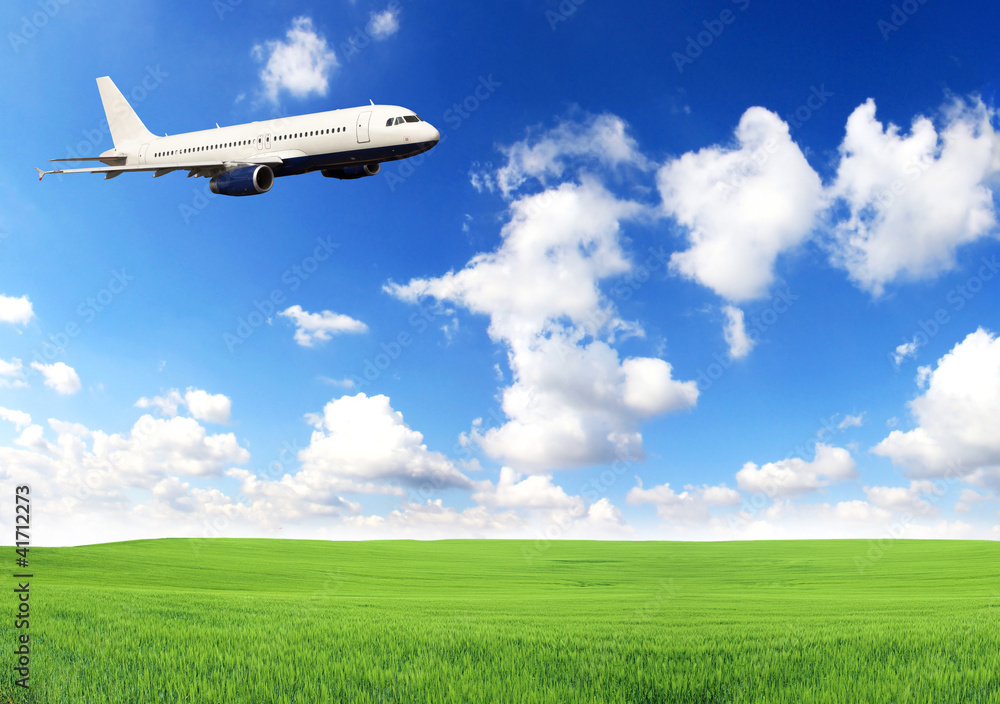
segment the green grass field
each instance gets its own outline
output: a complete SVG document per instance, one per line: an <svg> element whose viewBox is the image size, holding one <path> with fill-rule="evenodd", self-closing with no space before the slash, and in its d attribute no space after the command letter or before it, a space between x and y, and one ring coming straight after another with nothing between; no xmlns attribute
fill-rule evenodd
<svg viewBox="0 0 1000 704"><path fill-rule="evenodd" d="M552 542L545 550L530 541L338 542L216 539L140 541L72 548L31 548L32 681L29 692L15 689L8 660L0 702L94 703L117 702L407 702L596 702L1000 702L1000 542L892 541L880 556L869 541L806 541L715 543ZM9 660L15 637L13 594L9 588L0 636Z"/></svg>

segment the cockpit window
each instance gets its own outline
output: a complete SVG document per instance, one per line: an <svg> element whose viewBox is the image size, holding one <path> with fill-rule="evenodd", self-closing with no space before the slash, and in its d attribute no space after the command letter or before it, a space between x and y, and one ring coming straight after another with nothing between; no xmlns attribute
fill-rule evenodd
<svg viewBox="0 0 1000 704"><path fill-rule="evenodd" d="M386 126L392 126L394 123L394 118L389 118L386 123Z"/></svg>
<svg viewBox="0 0 1000 704"><path fill-rule="evenodd" d="M404 118L407 123L413 123L418 122L421 120L415 115L405 115Z"/></svg>
<svg viewBox="0 0 1000 704"><path fill-rule="evenodd" d="M396 117L395 120L395 125L402 124L404 121L402 117Z"/></svg>

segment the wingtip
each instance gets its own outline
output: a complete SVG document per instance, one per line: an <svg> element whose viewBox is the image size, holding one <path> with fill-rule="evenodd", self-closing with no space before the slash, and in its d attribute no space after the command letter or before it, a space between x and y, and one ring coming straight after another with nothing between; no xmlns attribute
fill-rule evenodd
<svg viewBox="0 0 1000 704"><path fill-rule="evenodd" d="M46 172L42 171L39 167L34 167L38 173L39 175L39 181L41 181Z"/></svg>

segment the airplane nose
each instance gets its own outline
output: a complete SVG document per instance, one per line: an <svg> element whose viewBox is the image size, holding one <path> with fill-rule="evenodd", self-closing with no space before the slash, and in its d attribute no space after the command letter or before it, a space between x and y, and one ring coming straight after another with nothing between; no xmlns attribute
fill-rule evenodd
<svg viewBox="0 0 1000 704"><path fill-rule="evenodd" d="M431 129L430 141L437 143L440 139L440 133L438 130L428 123L428 125Z"/></svg>

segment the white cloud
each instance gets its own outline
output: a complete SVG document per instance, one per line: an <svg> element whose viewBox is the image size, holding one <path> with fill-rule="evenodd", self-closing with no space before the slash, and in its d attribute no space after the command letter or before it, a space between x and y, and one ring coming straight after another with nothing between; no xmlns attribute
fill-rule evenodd
<svg viewBox="0 0 1000 704"><path fill-rule="evenodd" d="M795 497L825 487L832 483L855 478L857 474L855 463L848 450L817 443L814 460L810 463L800 458L790 458L758 467L754 462L748 462L736 474L737 484L741 490L763 493L770 497Z"/></svg>
<svg viewBox="0 0 1000 704"><path fill-rule="evenodd" d="M31 418L28 413L21 411L0 407L0 419L8 421L14 424L17 430L20 431L25 427L31 424Z"/></svg>
<svg viewBox="0 0 1000 704"><path fill-rule="evenodd" d="M629 504L638 505L644 503L650 503L654 505L660 518L670 523L706 523L710 517L709 508L723 506L732 507L740 505L740 494L724 485L699 487L687 485L681 493L675 492L668 483L644 490L641 479L637 479L637 485L628 492L626 499Z"/></svg>
<svg viewBox="0 0 1000 704"><path fill-rule="evenodd" d="M746 357L754 347L755 342L746 332L744 322L744 312L738 308L727 305L722 308L727 318L724 330L725 341L729 346L729 353L732 359L740 359Z"/></svg>
<svg viewBox="0 0 1000 704"><path fill-rule="evenodd" d="M927 387L925 392L909 403L910 411L919 426L907 432L895 430L871 450L876 454L890 458L896 464L906 467L908 475L919 478L967 475L978 470L1000 465L1000 435L997 431L997 420L1000 416L1000 339L980 327L938 360L936 367L925 376Z"/></svg>
<svg viewBox="0 0 1000 704"><path fill-rule="evenodd" d="M817 518L827 514L837 521L871 524L884 524L892 518L892 513L886 509L875 506L870 503L860 500L851 500L837 503L831 510L826 504L827 511L817 511ZM813 510L819 509L819 506L813 506Z"/></svg>
<svg viewBox="0 0 1000 704"><path fill-rule="evenodd" d="M423 442L423 435L405 424L402 414L392 409L388 398L383 395L369 397L361 393L354 396L345 396L327 403L321 415L308 416L316 428L307 447L297 454L303 468L295 477L295 482L316 488L335 482L340 490L349 491L383 492L386 482L413 487L447 488L451 487L472 488L472 482L444 455L429 450Z"/></svg>
<svg viewBox="0 0 1000 704"><path fill-rule="evenodd" d="M774 278L774 264L780 254L796 247L807 238L824 203L821 180L790 137L788 127L776 114L759 107L751 107L743 114L735 134L738 144L735 148L712 147L688 153L667 162L658 173L658 185L663 201L663 209L688 231L689 249L671 255L671 266L677 272L710 288L728 300L738 302L763 297Z"/></svg>
<svg viewBox="0 0 1000 704"><path fill-rule="evenodd" d="M179 405L184 404L184 400L178 389L172 389L163 395L151 398L141 397L133 406L144 409L152 408L156 408L159 414L164 417L173 417L177 415Z"/></svg>
<svg viewBox="0 0 1000 704"><path fill-rule="evenodd" d="M210 394L206 391L188 387L184 398L192 417L201 420L216 423L226 424L230 422L231 402L229 398L222 394Z"/></svg>
<svg viewBox="0 0 1000 704"><path fill-rule="evenodd" d="M280 91L286 91L297 98L304 98L311 94L326 95L330 74L339 65L336 56L324 37L316 32L311 17L298 17L293 20L291 28L287 32L285 41L277 40L254 46L252 54L257 60L264 61L265 65L260 74L265 97L271 102L277 104Z"/></svg>
<svg viewBox="0 0 1000 704"><path fill-rule="evenodd" d="M864 487L865 492L870 503L881 508L895 512L905 512L919 516L930 516L939 512L934 505L921 497L931 494L940 494L941 490L928 480L912 481L909 487L886 487L882 486Z"/></svg>
<svg viewBox="0 0 1000 704"><path fill-rule="evenodd" d="M663 360L641 357L621 360L611 344L616 334L641 335L641 328L619 318L614 307L600 291L601 280L628 272L631 267L619 243L620 221L637 215L642 209L633 202L619 200L592 179L584 178L580 184L564 183L543 193L518 199L510 204L511 219L502 229L503 242L496 252L476 255L463 270L432 279L415 279L404 285L388 284L385 290L401 299L414 302L425 297L458 304L490 317L489 335L507 347L513 383L502 390L502 407L509 421L498 427L486 429L475 423L469 436L488 454L520 470L538 471L610 461L624 455L641 456L642 448L637 426L642 418L694 406L698 395L696 383L673 380L671 366Z"/></svg>
<svg viewBox="0 0 1000 704"><path fill-rule="evenodd" d="M543 133L539 138L530 133L524 140L502 149L508 161L493 174L486 172L472 172L472 183L480 192L485 188L492 192L495 184L508 199L529 179L536 179L544 186L552 179L564 179L575 164L579 166L581 162L604 169L613 169L625 164L645 169L650 165L643 155L637 151L635 140L627 133L627 124L619 117L609 114L594 115L586 114L582 121L564 120L556 127Z"/></svg>
<svg viewBox="0 0 1000 704"><path fill-rule="evenodd" d="M231 400L223 394L210 394L206 391L192 387L188 387L183 397L178 389L171 389L165 394L151 398L142 397L134 405L141 409L155 408L162 417L171 418L177 416L180 406L186 405L191 416L199 420L217 423L226 424L230 422Z"/></svg>
<svg viewBox="0 0 1000 704"><path fill-rule="evenodd" d="M22 360L13 357L9 362L0 358L0 388L19 388L26 387L27 383L24 379Z"/></svg>
<svg viewBox="0 0 1000 704"><path fill-rule="evenodd" d="M893 360L896 367L898 368L905 359L915 356L920 345L917 337L910 341L911 342L902 343L896 347L893 356Z"/></svg>
<svg viewBox="0 0 1000 704"><path fill-rule="evenodd" d="M393 510L384 521L393 528L392 535L401 533L428 538L451 538L458 534L476 537L508 532L523 525L523 521L514 512L494 513L484 506L478 506L459 511L451 507L444 506L442 499L428 500L424 503L408 502L404 503L401 510Z"/></svg>
<svg viewBox="0 0 1000 704"><path fill-rule="evenodd" d="M837 425L838 430L843 430L850 427L862 427L864 414L863 413L858 415L846 415Z"/></svg>
<svg viewBox="0 0 1000 704"><path fill-rule="evenodd" d="M909 135L901 135L896 124L886 127L875 119L876 105L871 98L852 113L847 122L845 137L840 147L841 159L830 195L847 206L850 216L835 225L832 262L846 269L852 280L875 295L881 295L886 284L898 278L916 279L930 277L953 266L956 248L991 233L996 223L992 193L988 185L997 172L995 153L998 140L991 124L992 113L978 98L968 104L957 100L943 110L940 134L930 119L920 116L914 119Z"/></svg>
<svg viewBox="0 0 1000 704"><path fill-rule="evenodd" d="M317 313L310 313L303 310L301 306L293 305L278 314L293 320L296 326L294 338L299 345L306 347L311 347L317 342L326 342L332 335L344 333L362 333L367 332L368 328L365 324L346 315L334 313L328 310Z"/></svg>
<svg viewBox="0 0 1000 704"><path fill-rule="evenodd" d="M79 424L49 419L49 425L57 434L55 441L48 441L41 426L29 424L15 441L16 447L0 447L0 478L5 482L27 483L48 508L39 538L43 544L59 544L141 537L149 530L158 537L175 532L175 524L141 525L133 520L133 498L166 480L180 476L219 477L225 467L247 462L250 454L239 445L232 434L210 435L195 420L187 418L158 419L143 414L127 434L107 433L99 430L91 431Z"/></svg>
<svg viewBox="0 0 1000 704"><path fill-rule="evenodd" d="M990 496L979 493L971 489L963 489L960 494L959 498L954 507L954 510L959 513L969 513L976 504L990 498Z"/></svg>
<svg viewBox="0 0 1000 704"><path fill-rule="evenodd" d="M26 295L17 298L4 295L0 295L0 322L23 325L27 323L34 318L33 306Z"/></svg>
<svg viewBox="0 0 1000 704"><path fill-rule="evenodd" d="M81 388L81 382L75 370L61 361L51 364L42 364L38 362L32 362L30 367L43 375L45 385L53 389L58 393L64 395L71 395L77 393Z"/></svg>
<svg viewBox="0 0 1000 704"><path fill-rule="evenodd" d="M551 475L537 475L525 476L507 467L502 467L497 484L487 481L479 483L479 490L471 496L477 503L495 507L512 508L557 509L576 515L583 513L583 500L578 496L568 496L563 489L553 483Z"/></svg>
<svg viewBox="0 0 1000 704"><path fill-rule="evenodd" d="M399 11L393 2L385 11L378 13L372 13L368 27L368 32L373 39L380 40L385 39L397 32L399 28Z"/></svg>
<svg viewBox="0 0 1000 704"><path fill-rule="evenodd" d="M232 433L211 435L195 419L183 417L156 419L147 414L138 419L128 436L116 434L108 435L101 431L93 431L93 454L99 460L105 461L119 473L122 480L130 485L142 487L150 486L150 478L162 478L171 474L190 476L219 476L228 464L245 464L250 458L249 452L241 447Z"/></svg>

